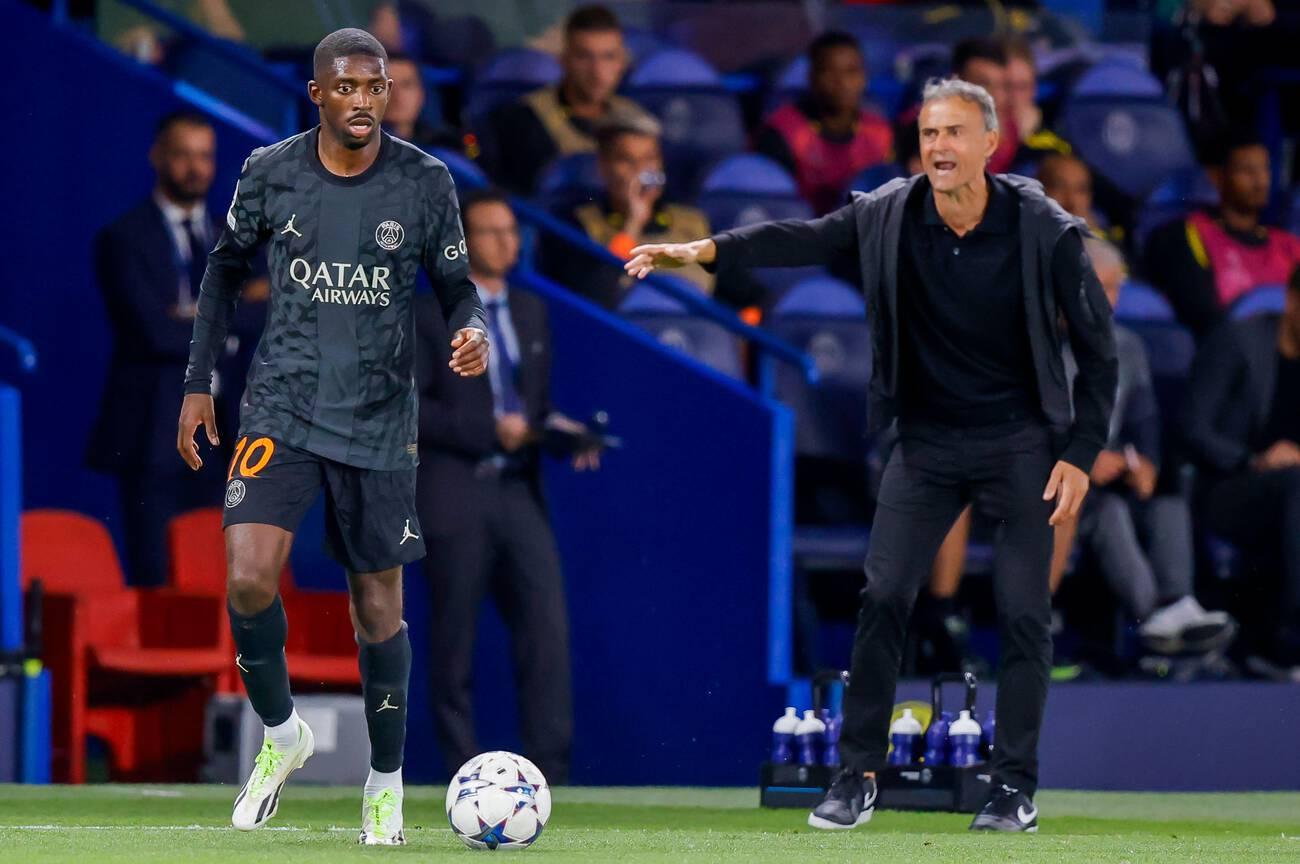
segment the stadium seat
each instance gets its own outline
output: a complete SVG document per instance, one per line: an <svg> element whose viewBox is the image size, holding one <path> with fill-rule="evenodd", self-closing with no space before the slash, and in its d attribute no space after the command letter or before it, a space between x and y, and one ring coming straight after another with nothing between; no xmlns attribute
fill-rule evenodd
<svg viewBox="0 0 1300 864"><path fill-rule="evenodd" d="M1146 239L1154 229L1171 221L1182 218L1194 210L1217 206L1219 202L1218 191L1203 168L1197 166L1188 170L1178 172L1150 194L1138 211L1134 231L1135 246L1140 252L1144 247Z"/></svg>
<svg viewBox="0 0 1300 864"><path fill-rule="evenodd" d="M1173 310L1167 299L1149 284L1130 279L1122 286L1115 312L1116 318L1124 322L1173 322L1175 318Z"/></svg>
<svg viewBox="0 0 1300 864"><path fill-rule="evenodd" d="M744 375L740 340L737 336L710 320L692 315L686 307L675 299L649 285L639 284L628 293L620 305L619 311L623 316L651 334L660 343L676 349L729 378L743 379ZM699 290L692 284L679 279L677 283L691 290Z"/></svg>
<svg viewBox="0 0 1300 864"><path fill-rule="evenodd" d="M233 658L222 642L224 605L214 597L127 588L108 529L95 519L69 510L33 510L22 514L22 585L29 592L38 581L42 592L43 657L56 682L53 707L54 777L65 782L81 783L86 780L85 737L101 738L108 746L111 775L116 779L193 779L202 753L202 717L207 698Z"/></svg>
<svg viewBox="0 0 1300 864"><path fill-rule="evenodd" d="M745 149L746 139L740 106L735 96L724 88L716 71L699 56L685 50L668 50L655 53L640 63L628 77L627 95L656 116L662 125L664 155L668 178L667 197L679 200L690 200L705 167L722 157Z"/></svg>
<svg viewBox="0 0 1300 864"><path fill-rule="evenodd" d="M1080 76L1071 89L1071 98L1090 97L1125 97L1160 100L1164 100L1164 91L1159 80L1140 65L1129 59L1112 55L1098 62Z"/></svg>
<svg viewBox="0 0 1300 864"><path fill-rule="evenodd" d="M360 685L356 643L348 609L348 597L345 591L299 590L294 583L291 569L286 565L281 577L280 594L291 623L286 651L290 678L295 688L311 689L352 688ZM178 591L221 599L220 630L229 652L233 652L227 625L225 608L226 584L225 552L221 508L200 508L174 517L169 525L169 543L171 551L171 587ZM242 682L234 667L226 670L220 682L222 692L242 692Z"/></svg>
<svg viewBox="0 0 1300 864"><path fill-rule="evenodd" d="M497 105L513 100L535 89L557 82L561 76L560 64L552 55L539 51L521 48L503 51L488 59L476 72L466 94L465 120L470 129L481 131L486 117Z"/></svg>
<svg viewBox="0 0 1300 864"><path fill-rule="evenodd" d="M855 176L850 185L850 190L855 191L869 192L892 180L905 176L904 168L893 162L886 162L865 169Z"/></svg>
<svg viewBox="0 0 1300 864"><path fill-rule="evenodd" d="M544 168L538 180L538 201L546 211L562 218L567 218L572 209L585 202L600 199L604 193L604 185L599 174L597 158L594 153L576 153L557 158Z"/></svg>
<svg viewBox="0 0 1300 864"><path fill-rule="evenodd" d="M695 204L707 215L712 230L718 231L776 219L807 219L813 216L811 208L799 194L795 182L780 164L758 154L739 154L725 159L713 167L704 178L701 192Z"/></svg>
<svg viewBox="0 0 1300 864"><path fill-rule="evenodd" d="M1286 223L1287 230L1294 234L1300 234L1300 186L1291 190L1288 202L1288 213Z"/></svg>
<svg viewBox="0 0 1300 864"><path fill-rule="evenodd" d="M1132 199L1143 199L1179 172L1191 170L1197 166L1181 114L1159 97L1079 94L1075 92L1066 103L1062 123L1063 136L1073 144L1077 153L1095 171Z"/></svg>
<svg viewBox="0 0 1300 864"><path fill-rule="evenodd" d="M1286 286L1279 284L1257 286L1235 300L1229 310L1230 319L1237 320L1267 314L1281 314L1284 310L1286 294Z"/></svg>
<svg viewBox="0 0 1300 864"><path fill-rule="evenodd" d="M447 149L437 147L428 149L430 154L446 164L459 190L463 191L488 185L489 181L485 173L474 161L463 155Z"/></svg>
<svg viewBox="0 0 1300 864"><path fill-rule="evenodd" d="M771 310L765 325L776 335L812 356L821 376L817 384L809 384L798 370L782 366L776 373L776 396L794 410L797 425L796 454L865 463L867 450L865 427L867 412L866 400L872 365L870 334L863 297L852 285L824 275L804 281L792 287Z"/></svg>

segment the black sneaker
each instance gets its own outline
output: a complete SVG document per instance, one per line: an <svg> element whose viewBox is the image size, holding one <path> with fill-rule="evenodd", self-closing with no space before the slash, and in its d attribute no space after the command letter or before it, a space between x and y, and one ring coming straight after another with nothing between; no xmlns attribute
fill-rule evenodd
<svg viewBox="0 0 1300 864"><path fill-rule="evenodd" d="M809 826L820 829L833 830L851 829L868 823L873 815L877 792L875 779L844 768L836 777L823 802L816 807L808 817Z"/></svg>
<svg viewBox="0 0 1300 864"><path fill-rule="evenodd" d="M979 830L1035 833L1038 829L1037 815L1038 810L1029 797L1017 789L1004 784L994 789L989 800L975 817L970 826L971 831Z"/></svg>

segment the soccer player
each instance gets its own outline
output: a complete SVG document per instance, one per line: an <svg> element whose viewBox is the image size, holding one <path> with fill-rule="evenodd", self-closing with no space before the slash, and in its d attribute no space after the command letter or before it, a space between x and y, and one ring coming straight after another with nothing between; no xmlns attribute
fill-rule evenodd
<svg viewBox="0 0 1300 864"><path fill-rule="evenodd" d="M973 830L1036 831L1037 747L1052 659L1049 577L1054 526L1074 519L1088 489L1089 471L1105 443L1117 385L1117 369L1110 306L1085 253L1082 223L1044 195L1036 181L986 170L1000 143L994 100L984 88L952 78L926 85L919 123L923 174L893 181L820 219L759 223L686 244L648 245L634 249L625 270L638 278L656 269L699 263L723 270L734 267L824 265L841 254L857 254L874 342L873 414L881 423L897 418L899 436L881 480L844 708L841 746L845 767L808 820L815 828L850 829L870 821L876 796L875 773L885 766L891 708L911 609L944 537L968 502L998 522L994 590L1000 619L1001 657L992 796L970 825ZM1065 318L1078 369L1072 391L1067 386L1057 315Z"/></svg>
<svg viewBox="0 0 1300 864"><path fill-rule="evenodd" d="M284 781L313 753L313 732L294 711L284 650L288 622L277 589L298 523L323 486L326 491L326 550L346 568L371 749L371 768L363 793L361 844L403 845L401 764L404 746L411 650L402 613L401 566L426 554L415 506L418 413L414 377L414 287L418 267L430 275L452 335L450 367L461 376L479 376L487 367L487 329L469 270L454 188L445 164L379 130L392 87L384 47L365 31L344 28L325 37L316 48L309 95L319 108L320 126L252 153L244 165L221 239L209 257L197 309L176 444L184 460L196 471L203 463L193 435L201 424L214 447L218 442L210 386L213 364L223 348L240 287L259 248L268 243L272 294L268 321L250 369L225 495L229 613L237 665L253 706L265 725L265 742L235 803L231 822L241 831L259 828L275 815Z"/></svg>

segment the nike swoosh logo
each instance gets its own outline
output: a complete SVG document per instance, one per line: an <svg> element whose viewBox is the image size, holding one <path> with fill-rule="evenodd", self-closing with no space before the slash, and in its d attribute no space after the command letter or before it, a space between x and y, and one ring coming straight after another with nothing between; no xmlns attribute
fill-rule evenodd
<svg viewBox="0 0 1300 864"><path fill-rule="evenodd" d="M870 797L865 798L862 807L864 811L872 807L878 795L878 789L873 787Z"/></svg>
<svg viewBox="0 0 1300 864"><path fill-rule="evenodd" d="M1022 804L1017 811L1017 816L1022 823L1027 824L1036 818L1037 812L1036 808L1027 812Z"/></svg>

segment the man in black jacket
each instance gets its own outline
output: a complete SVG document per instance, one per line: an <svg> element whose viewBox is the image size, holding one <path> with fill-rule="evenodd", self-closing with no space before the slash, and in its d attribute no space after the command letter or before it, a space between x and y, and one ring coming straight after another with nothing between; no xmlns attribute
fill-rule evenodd
<svg viewBox="0 0 1300 864"><path fill-rule="evenodd" d="M876 796L875 772L885 767L891 709L910 610L946 532L969 501L999 523L995 593L1000 615L1002 651L993 795L972 823L972 829L1027 831L1036 829L1037 745L1051 663L1049 570L1054 526L1076 515L1088 488L1088 473L1106 439L1117 379L1111 310L1083 248L1083 227L1025 178L985 173L1000 138L993 100L983 88L951 79L927 85L919 125L924 175L892 182L817 220L758 224L687 244L639 247L626 267L638 278L657 268L696 262L719 268L824 264L838 254L857 253L873 332L872 413L877 425L898 418L900 438L882 477L844 711L841 749L846 767L808 821L815 828L851 828L869 821ZM1057 327L1058 315L1065 319L1079 369L1073 392L1073 418Z"/></svg>
<svg viewBox="0 0 1300 864"><path fill-rule="evenodd" d="M420 522L429 538L425 568L432 590L432 696L438 735L448 773L480 752L473 726L472 667L476 622L483 599L491 594L509 628L519 695L522 738L528 755L554 784L567 782L572 729L567 611L559 559L542 496L539 442L546 424L555 422L549 395L551 342L545 304L533 294L509 288L507 277L520 252L517 225L507 200L498 193L487 190L464 197L462 211L472 278L482 298L494 350L487 375L473 380L459 377L447 367L445 323L433 298L421 298L416 309L420 419L417 500ZM595 467L594 456L582 455L577 467Z"/></svg>
<svg viewBox="0 0 1300 864"><path fill-rule="evenodd" d="M1260 557L1267 568L1279 570L1282 580L1280 601L1268 605L1277 615L1275 636L1271 641L1248 629L1243 636L1277 665L1298 668L1288 676L1300 681L1300 272L1299 268L1290 276L1283 315L1264 315L1223 324L1198 353L1186 398L1184 434L1200 473L1203 511L1210 529Z"/></svg>

